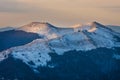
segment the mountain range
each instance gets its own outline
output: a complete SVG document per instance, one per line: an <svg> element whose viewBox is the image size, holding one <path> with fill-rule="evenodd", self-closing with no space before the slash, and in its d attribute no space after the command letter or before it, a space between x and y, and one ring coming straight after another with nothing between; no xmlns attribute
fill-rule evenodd
<svg viewBox="0 0 120 80"><path fill-rule="evenodd" d="M54 80L52 79L59 80L67 80L65 79L74 80L119 80L120 78L120 46L120 33L113 30L107 26L104 25L97 22L92 22L88 24L78 25L73 26L69 28L63 28L57 27L49 23L45 22L33 22L15 29L0 32L0 79L11 80L17 79L20 80Z"/></svg>

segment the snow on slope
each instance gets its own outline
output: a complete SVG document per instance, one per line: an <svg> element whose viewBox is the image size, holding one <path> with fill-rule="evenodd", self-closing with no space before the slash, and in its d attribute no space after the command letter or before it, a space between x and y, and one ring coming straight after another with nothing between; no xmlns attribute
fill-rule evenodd
<svg viewBox="0 0 120 80"><path fill-rule="evenodd" d="M29 65L32 65L28 63L30 63L30 61L33 62L34 65L31 67L41 66L39 65L44 66L46 66L48 61L52 60L51 59L51 57L47 54L51 52L51 51L46 44L47 44L47 42L43 40L39 40L40 39L33 41L33 42L28 44L24 46L16 47L11 50L13 51L12 54L13 56L18 59L22 59L23 61L24 62Z"/></svg>
<svg viewBox="0 0 120 80"><path fill-rule="evenodd" d="M80 51L78 50L86 51L94 49L101 47L111 48L116 47L120 47L120 42L118 41L117 40L116 36L120 38L120 36L115 32L108 28L103 25L99 24L100 23L94 22L89 24L76 27L70 28L59 28L55 27L48 23L44 23L36 22L30 24L20 28L20 29L25 31L37 33L47 38L43 39L39 39L35 40L32 42L28 44L21 46L12 48L7 50L0 53L0 59L1 61L7 58L9 53L10 54L13 55L14 58L19 59L26 63L28 65L34 68L36 68L39 66L50 66L46 64L51 60L51 56L49 55L51 52L56 53L59 55L63 55L63 53L71 50L75 50ZM53 36L53 34L55 35L57 36Z"/></svg>

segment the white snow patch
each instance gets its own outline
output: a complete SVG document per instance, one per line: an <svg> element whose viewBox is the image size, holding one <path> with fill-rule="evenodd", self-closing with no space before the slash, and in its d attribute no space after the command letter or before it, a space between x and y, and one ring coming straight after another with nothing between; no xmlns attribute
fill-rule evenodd
<svg viewBox="0 0 120 80"><path fill-rule="evenodd" d="M90 29L89 28L88 32L93 32L98 28L94 27Z"/></svg>
<svg viewBox="0 0 120 80"><path fill-rule="evenodd" d="M6 51L0 52L0 61L4 60L4 59L8 58L9 53L11 53L11 50L4 50Z"/></svg>
<svg viewBox="0 0 120 80"><path fill-rule="evenodd" d="M119 60L120 59L120 55L116 54L114 54L113 57L114 58Z"/></svg>

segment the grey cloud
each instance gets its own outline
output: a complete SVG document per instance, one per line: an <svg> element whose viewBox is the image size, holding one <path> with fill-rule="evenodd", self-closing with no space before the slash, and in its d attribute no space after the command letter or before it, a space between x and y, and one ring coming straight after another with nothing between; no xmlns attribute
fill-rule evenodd
<svg viewBox="0 0 120 80"><path fill-rule="evenodd" d="M106 11L112 12L116 13L117 11L117 13L120 12L120 6L101 6L103 7L99 7Z"/></svg>
<svg viewBox="0 0 120 80"><path fill-rule="evenodd" d="M25 12L29 12L31 10L29 9L35 8L33 6L23 3L21 3L16 0L1 0L0 3L0 12L7 12L18 13L22 12L20 13Z"/></svg>

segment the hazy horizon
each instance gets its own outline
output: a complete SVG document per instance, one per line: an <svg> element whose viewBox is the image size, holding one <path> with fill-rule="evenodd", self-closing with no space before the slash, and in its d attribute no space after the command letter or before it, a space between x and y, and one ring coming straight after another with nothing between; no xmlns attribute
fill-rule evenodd
<svg viewBox="0 0 120 80"><path fill-rule="evenodd" d="M97 21L104 24L119 25L120 25L120 1L116 0L79 0L1 0L0 5L0 27L13 26L21 26L28 23L37 21L38 22L48 22L57 26L71 26L75 24L78 24L90 22Z"/></svg>

